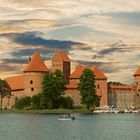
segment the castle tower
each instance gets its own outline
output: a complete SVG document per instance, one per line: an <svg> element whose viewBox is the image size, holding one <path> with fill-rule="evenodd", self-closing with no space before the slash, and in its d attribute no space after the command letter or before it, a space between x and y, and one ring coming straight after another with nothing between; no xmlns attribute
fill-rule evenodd
<svg viewBox="0 0 140 140"><path fill-rule="evenodd" d="M136 86L137 92L138 93L140 94L140 65L134 74L134 85Z"/></svg>
<svg viewBox="0 0 140 140"><path fill-rule="evenodd" d="M136 94L136 98L135 99L136 101L135 100L136 105L136 108L140 108L140 66L139 66L134 74L134 89Z"/></svg>
<svg viewBox="0 0 140 140"><path fill-rule="evenodd" d="M66 53L65 53L62 51L56 51L52 59L52 71L54 71L58 69L61 70L61 71L63 74L65 78L67 83L69 82L70 70L70 60Z"/></svg>
<svg viewBox="0 0 140 140"><path fill-rule="evenodd" d="M33 57L29 59L29 63L28 64L24 70L23 73L24 71L24 91L26 95L31 96L32 96L41 92L42 92L42 82L44 74L49 72L49 70L43 61L39 53L37 52L35 52L33 56L31 56Z"/></svg>

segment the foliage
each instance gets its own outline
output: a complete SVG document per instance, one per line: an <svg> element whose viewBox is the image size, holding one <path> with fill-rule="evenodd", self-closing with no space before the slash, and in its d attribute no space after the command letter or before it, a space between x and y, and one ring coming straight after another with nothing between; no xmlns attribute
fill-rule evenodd
<svg viewBox="0 0 140 140"><path fill-rule="evenodd" d="M59 102L59 108L72 109L73 109L74 105L74 102L71 97L62 97L64 96L60 97Z"/></svg>
<svg viewBox="0 0 140 140"><path fill-rule="evenodd" d="M108 82L108 85L127 85L120 82L114 82L110 81L112 82Z"/></svg>
<svg viewBox="0 0 140 140"><path fill-rule="evenodd" d="M2 109L2 102L4 97L8 95L11 95L11 91L10 87L6 81L5 80L1 80L0 78L0 96L1 100L0 109Z"/></svg>
<svg viewBox="0 0 140 140"><path fill-rule="evenodd" d="M41 94L36 94L38 95L34 95L31 99L31 109L40 109L40 102Z"/></svg>
<svg viewBox="0 0 140 140"><path fill-rule="evenodd" d="M58 100L63 94L64 96L64 90L66 89L65 86L66 82L62 73L60 70L57 70L53 73L47 73L44 77L43 84L42 82L43 88L43 94L45 94L47 102L47 107L50 109L54 108L58 108L59 106Z"/></svg>
<svg viewBox="0 0 140 140"><path fill-rule="evenodd" d="M20 109L48 109L47 105L48 101L47 101L45 96L44 96L45 94L40 93L31 97L28 96L23 98L18 99L18 98L16 99L15 108ZM57 104L57 108L73 109L74 105L74 104L73 100L69 97L65 97L61 96L63 97L58 98L56 102L54 103Z"/></svg>
<svg viewBox="0 0 140 140"><path fill-rule="evenodd" d="M92 109L93 109L97 106L99 106L100 99L96 94L96 88L95 81L95 77L92 70L88 69L85 69L80 77L80 84L79 82L78 88L80 92L81 98L81 103L86 105L89 110Z"/></svg>
<svg viewBox="0 0 140 140"><path fill-rule="evenodd" d="M20 109L26 109L30 108L31 104L31 97L28 96L26 97L18 99L17 97L15 104L15 108Z"/></svg>

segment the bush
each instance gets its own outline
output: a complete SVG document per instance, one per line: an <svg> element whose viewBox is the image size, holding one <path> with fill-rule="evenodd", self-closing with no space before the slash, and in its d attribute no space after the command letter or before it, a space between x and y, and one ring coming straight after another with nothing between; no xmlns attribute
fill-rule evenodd
<svg viewBox="0 0 140 140"><path fill-rule="evenodd" d="M35 95L32 97L27 96L27 97L22 98L18 99L18 98L16 99L15 108L20 109L53 109L62 108L69 109L73 109L74 105L74 102L71 97L66 97L62 96L60 97L56 100L52 102L52 101L47 99L45 95L45 94L40 93L40 94Z"/></svg>
<svg viewBox="0 0 140 140"><path fill-rule="evenodd" d="M17 97L15 104L15 108L20 109L26 109L30 108L31 104L31 97L28 96L26 97L18 99Z"/></svg>
<svg viewBox="0 0 140 140"><path fill-rule="evenodd" d="M31 109L40 109L40 98L41 94L37 94L39 95L34 95L31 99Z"/></svg>
<svg viewBox="0 0 140 140"><path fill-rule="evenodd" d="M74 105L74 102L71 97L62 97L64 96L60 97L59 102L59 108L72 109L73 109Z"/></svg>

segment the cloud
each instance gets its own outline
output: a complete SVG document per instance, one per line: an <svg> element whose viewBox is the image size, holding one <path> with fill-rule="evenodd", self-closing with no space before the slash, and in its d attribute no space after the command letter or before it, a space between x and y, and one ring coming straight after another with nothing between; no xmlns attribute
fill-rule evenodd
<svg viewBox="0 0 140 140"><path fill-rule="evenodd" d="M39 46L37 45L48 47L46 48L57 49L62 49L62 50L66 49L70 49L72 46L77 45L83 45L83 43L71 41L66 41L56 40L50 39L46 39L42 37L39 36L43 33L37 32L25 32L23 33L10 33L0 34L1 37L7 37L13 40L13 42L24 45L26 45Z"/></svg>
<svg viewBox="0 0 140 140"><path fill-rule="evenodd" d="M0 71L1 73L7 71L16 71L18 69L14 67L14 66L6 64L6 63L1 62L0 65Z"/></svg>
<svg viewBox="0 0 140 140"><path fill-rule="evenodd" d="M108 75L109 79L116 80L129 81L131 74L140 63L139 61L140 57L139 51L140 49L140 43L139 36L140 32L139 28L140 22L140 0L124 0L126 1L118 0L70 0L72 1L64 0L43 0L0 0L0 50L1 70L5 67L5 71L10 71L14 72L14 67L16 72L22 69L20 68L26 63L29 56L32 56L35 51L36 51L35 46L38 45L38 50L41 54L44 60L49 60L57 49L61 49L67 53L71 59L77 63L81 62L83 64L93 65L94 63L92 59L93 54L97 56L96 61L97 65ZM122 43L118 42L118 40L122 40Z"/></svg>
<svg viewBox="0 0 140 140"><path fill-rule="evenodd" d="M114 44L111 44L110 48L103 49L97 53L101 56L103 56L109 54L110 56L111 53L118 52L122 52L120 53L125 52L131 51L126 47L128 46L124 44L120 41Z"/></svg>

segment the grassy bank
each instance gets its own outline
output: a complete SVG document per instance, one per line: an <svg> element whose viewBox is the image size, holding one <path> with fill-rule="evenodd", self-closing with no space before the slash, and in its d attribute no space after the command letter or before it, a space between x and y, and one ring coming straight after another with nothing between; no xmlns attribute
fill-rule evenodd
<svg viewBox="0 0 140 140"><path fill-rule="evenodd" d="M69 109L52 109L38 110L22 110L12 109L4 110L0 110L0 113L41 113L39 114L43 113L41 114L45 113L48 114L46 113L51 114L55 114L70 113L91 113L85 108L76 108L71 110Z"/></svg>

